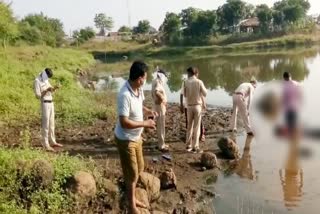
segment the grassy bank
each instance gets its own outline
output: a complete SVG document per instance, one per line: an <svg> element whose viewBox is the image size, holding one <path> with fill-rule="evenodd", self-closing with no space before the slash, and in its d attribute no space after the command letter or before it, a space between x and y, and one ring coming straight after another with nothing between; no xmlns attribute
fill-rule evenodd
<svg viewBox="0 0 320 214"><path fill-rule="evenodd" d="M25 148L23 149L7 149L3 147L0 147L0 213L8 213L13 214L20 213L63 213L71 209L73 205L71 197L64 192L62 187L65 185L67 178L77 171L81 170L92 173L95 177L97 179L101 177L94 163L77 157L71 157L67 155L54 155L37 150ZM31 183L24 182L29 179L33 179L34 173L31 168L36 160L46 161L52 165L54 173L54 178L52 183L48 187L37 189L35 192ZM31 206L28 212L26 208L29 203ZM42 175L46 175L46 169L43 169ZM40 183L35 184L40 186Z"/></svg>
<svg viewBox="0 0 320 214"><path fill-rule="evenodd" d="M109 63L107 70L116 70L116 68L119 64L124 65L118 61L124 61L123 56L126 56L130 59L142 59L149 60L160 59L165 60L173 58L194 57L198 57L202 55L212 55L223 54L233 52L235 53L240 52L249 52L267 50L277 48L291 48L309 46L319 44L320 40L320 36L317 32L313 34L297 34L289 35L268 39L263 39L255 41L228 44L224 45L198 46L179 46L175 47L171 46L164 46L156 47L149 43L143 45L133 42L112 42L108 41L102 42L98 45L93 42L87 44L80 48L82 48L92 53L96 59Z"/></svg>
<svg viewBox="0 0 320 214"><path fill-rule="evenodd" d="M52 79L52 85L59 83L62 85L61 90L57 91L54 97L55 101L56 115L57 121L65 124L89 122L96 117L102 116L109 113L113 110L104 105L103 101L104 95L100 94L95 94L80 87L75 80L75 76L76 70L86 68L96 63L91 54L81 50L63 49L57 49L44 46L25 46L23 47L10 47L5 50L3 49L0 50L0 83L1 87L0 94L0 119L1 121L14 123L39 119L40 113L40 103L35 97L33 90L33 82L36 76L46 67L51 67L55 73Z"/></svg>

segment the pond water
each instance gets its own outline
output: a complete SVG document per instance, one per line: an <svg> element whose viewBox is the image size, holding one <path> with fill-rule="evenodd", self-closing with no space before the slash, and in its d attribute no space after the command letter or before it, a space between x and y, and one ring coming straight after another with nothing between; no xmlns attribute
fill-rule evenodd
<svg viewBox="0 0 320 214"><path fill-rule="evenodd" d="M252 125L263 134L252 139L246 139L245 133L240 133L236 140L240 148L241 154L241 167L233 173L227 175L221 174L215 185L215 191L222 196L214 200L214 206L217 213L222 214L269 213L316 214L320 213L320 163L320 148L319 139L306 137L301 139L300 145L312 154L306 158L302 158L294 153L291 144L282 139L275 138L272 134L267 121L261 121ZM206 100L209 105L231 107L232 103L231 95L240 83L248 81L253 76L259 81L257 90L271 80L281 80L283 71L289 71L294 79L302 83L304 94L304 104L302 114L302 123L314 128L320 128L320 52L318 48L296 49L274 51L263 53L228 55L195 59L171 60L158 65L170 73L166 88L169 102L179 102L181 84L187 67L192 66L198 67L200 71L200 77L209 91ZM101 88L105 87L117 90L125 82L125 78L108 78L99 80ZM152 75L148 75L148 83L145 88L147 90L151 88ZM154 68L159 64L150 63L150 68Z"/></svg>

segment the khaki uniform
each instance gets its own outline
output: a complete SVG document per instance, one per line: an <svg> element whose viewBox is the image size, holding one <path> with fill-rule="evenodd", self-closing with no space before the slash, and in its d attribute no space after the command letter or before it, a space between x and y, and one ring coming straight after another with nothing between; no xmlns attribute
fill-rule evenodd
<svg viewBox="0 0 320 214"><path fill-rule="evenodd" d="M52 93L47 91L46 95L41 98L41 93L50 87L52 87L48 80L46 80L42 77L43 73L42 73L35 79L34 84L34 88L36 96L41 102L41 126L42 140L42 144L45 148L49 148L50 147L49 140L49 138L52 144L56 144L55 133L55 117L53 100Z"/></svg>
<svg viewBox="0 0 320 214"><path fill-rule="evenodd" d="M233 130L236 130L237 124L237 115L238 111L244 123L246 131L248 132L252 132L251 126L250 125L249 116L248 112L252 98L254 90L253 84L249 83L242 83L235 91L235 92L233 96L233 112L231 120L231 127L229 127Z"/></svg>
<svg viewBox="0 0 320 214"><path fill-rule="evenodd" d="M165 91L163 82L158 78L157 78L153 80L152 85L152 97L154 102L153 109L155 111L158 113L158 117L156 119L157 132L158 142L158 147L162 150L165 146L165 121L166 109L167 97Z"/></svg>
<svg viewBox="0 0 320 214"><path fill-rule="evenodd" d="M187 136L186 143L188 147L193 147L194 149L198 149L199 147L200 125L201 123L202 99L202 95L204 98L207 94L207 90L204 85L202 81L198 79L194 76L192 76L185 81L184 88L184 93L183 91L184 96L187 100L187 115L188 119Z"/></svg>

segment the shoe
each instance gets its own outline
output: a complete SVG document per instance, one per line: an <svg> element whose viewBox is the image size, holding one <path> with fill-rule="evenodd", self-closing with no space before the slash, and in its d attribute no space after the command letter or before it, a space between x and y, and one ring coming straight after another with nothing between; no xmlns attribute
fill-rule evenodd
<svg viewBox="0 0 320 214"><path fill-rule="evenodd" d="M54 143L53 145L52 143L52 147L56 147L60 148L64 146L63 145L58 143Z"/></svg>
<svg viewBox="0 0 320 214"><path fill-rule="evenodd" d="M254 136L253 132L248 132L247 135L250 136Z"/></svg>
<svg viewBox="0 0 320 214"><path fill-rule="evenodd" d="M199 154L204 153L202 152L204 151L199 148L196 148L192 149L193 154L194 153L198 153Z"/></svg>

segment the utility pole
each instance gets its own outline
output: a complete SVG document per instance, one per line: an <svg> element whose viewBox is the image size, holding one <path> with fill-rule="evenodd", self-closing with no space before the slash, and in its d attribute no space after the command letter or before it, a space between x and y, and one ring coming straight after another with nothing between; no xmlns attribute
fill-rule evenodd
<svg viewBox="0 0 320 214"><path fill-rule="evenodd" d="M128 25L131 29L131 19L130 6L130 0L127 0L127 4L128 14Z"/></svg>

